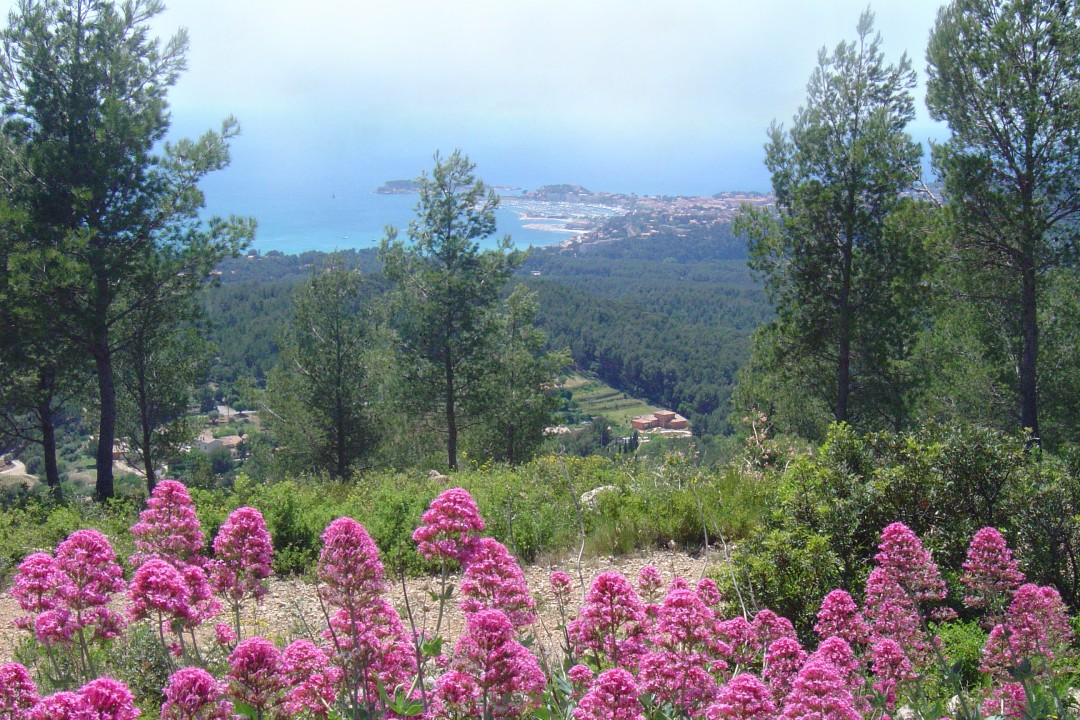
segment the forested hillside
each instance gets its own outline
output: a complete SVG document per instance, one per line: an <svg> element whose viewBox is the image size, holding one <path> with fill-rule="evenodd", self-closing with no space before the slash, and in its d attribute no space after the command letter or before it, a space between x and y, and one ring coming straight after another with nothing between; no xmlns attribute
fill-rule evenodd
<svg viewBox="0 0 1080 720"><path fill-rule="evenodd" d="M689 416L696 431L704 433L724 431L736 371L745 360L751 331L772 314L759 288L753 283L746 265L745 245L731 236L729 226L700 237L680 238L662 235L580 247L576 252L537 251L527 262L528 281L538 291L541 304L540 321L553 346L569 347L575 363L618 388Z"/></svg>
<svg viewBox="0 0 1080 720"><path fill-rule="evenodd" d="M577 245L574 249L544 248L534 250L517 274L517 281L538 292L538 321L552 349L569 348L574 364L621 390L689 416L696 431L704 433L725 430L729 398L737 369L746 358L749 334L771 314L760 290L753 282L745 264L745 243L731 236L729 225L689 238L660 235L599 244ZM292 292L324 255L316 252L293 256L272 253L224 261L218 285L207 290L205 304L218 354L211 376L216 382L232 384L247 376L260 385L278 358L275 337L290 315ZM346 251L343 259L363 272L362 294L366 302L375 302L389 288L373 251Z"/></svg>

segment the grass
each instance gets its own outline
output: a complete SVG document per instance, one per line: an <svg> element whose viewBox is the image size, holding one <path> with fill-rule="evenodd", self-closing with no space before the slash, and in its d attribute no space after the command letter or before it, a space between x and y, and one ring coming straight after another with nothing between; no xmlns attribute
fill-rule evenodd
<svg viewBox="0 0 1080 720"><path fill-rule="evenodd" d="M598 379L579 374L571 374L561 386L573 392L573 400L577 402L583 412L593 415L603 415L614 423L629 428L631 419L639 415L651 413L661 408L651 405L640 399L632 397L607 385Z"/></svg>

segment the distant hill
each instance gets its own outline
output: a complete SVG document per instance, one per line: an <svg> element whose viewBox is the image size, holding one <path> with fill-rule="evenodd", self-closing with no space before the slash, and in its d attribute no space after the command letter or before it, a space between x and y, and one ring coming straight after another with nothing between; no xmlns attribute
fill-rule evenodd
<svg viewBox="0 0 1080 720"><path fill-rule="evenodd" d="M372 192L376 194L416 194L419 190L419 183L415 180L392 180L386 182Z"/></svg>

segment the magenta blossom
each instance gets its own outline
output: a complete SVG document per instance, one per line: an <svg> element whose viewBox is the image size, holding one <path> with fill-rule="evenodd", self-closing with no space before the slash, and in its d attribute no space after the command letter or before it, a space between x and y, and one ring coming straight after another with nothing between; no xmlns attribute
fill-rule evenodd
<svg viewBox="0 0 1080 720"><path fill-rule="evenodd" d="M549 579L552 594L557 604L561 611L565 612L569 606L571 601L572 589L572 579L567 573L560 571L555 571L550 574Z"/></svg>
<svg viewBox="0 0 1080 720"><path fill-rule="evenodd" d="M871 669L875 679L873 689L884 698L885 708L890 712L894 711L897 696L897 692L902 683L912 680L917 677L912 665L899 644L890 639L881 639L872 646L871 652L873 660Z"/></svg>
<svg viewBox="0 0 1080 720"><path fill-rule="evenodd" d="M1023 684L1016 682L1008 682L994 688L990 696L983 702L982 711L986 717L996 717L1013 718L1017 720L1031 716L1027 714L1027 697Z"/></svg>
<svg viewBox="0 0 1080 720"><path fill-rule="evenodd" d="M486 609L467 616L466 631L456 644L452 669L440 678L436 691L438 698L455 716L509 718L519 716L529 708L535 706L547 682L536 658L523 646L514 639L514 629L507 617L499 610Z"/></svg>
<svg viewBox="0 0 1080 720"><path fill-rule="evenodd" d="M237 635L233 628L225 623L216 623L214 630L215 641L220 645L231 648L235 645L238 639Z"/></svg>
<svg viewBox="0 0 1080 720"><path fill-rule="evenodd" d="M536 604L529 592L525 577L517 561L502 544L491 538L482 538L477 542L469 560L461 585L461 596L460 607L467 614L475 613L483 609L497 609L504 612L516 629L520 629L534 622Z"/></svg>
<svg viewBox="0 0 1080 720"><path fill-rule="evenodd" d="M976 533L971 542L963 568L962 582L969 591L964 597L965 604L973 608L982 608L998 604L1016 590L1024 581L1025 577L1019 570L1001 533L992 527L984 527Z"/></svg>
<svg viewBox="0 0 1080 720"><path fill-rule="evenodd" d="M140 710L134 705L134 698L125 684L112 678L103 677L91 681L79 689L78 693L92 713L95 720L133 720L141 714Z"/></svg>
<svg viewBox="0 0 1080 720"><path fill-rule="evenodd" d="M837 672L844 686L852 696L854 708L862 715L868 715L871 710L870 704L864 693L866 682L860 673L860 663L847 641L837 635L821 641L816 651L807 658L807 664L823 661L831 665Z"/></svg>
<svg viewBox="0 0 1080 720"><path fill-rule="evenodd" d="M705 715L706 720L774 720L777 716L777 707L766 685L753 674L741 673L721 687L714 704L707 708Z"/></svg>
<svg viewBox="0 0 1080 720"><path fill-rule="evenodd" d="M691 718L700 716L715 697L718 689L714 678L709 671L708 659L702 652L690 652L686 653L663 649L644 652L638 660L638 675L642 688L663 702L669 703Z"/></svg>
<svg viewBox="0 0 1080 720"><path fill-rule="evenodd" d="M945 584L940 575L937 565L933 562L929 551L925 550L920 539L903 523L896 522L889 525L882 531L879 551L875 556L875 560L882 569L890 575L900 588L916 602L944 600L946 593Z"/></svg>
<svg viewBox="0 0 1080 720"><path fill-rule="evenodd" d="M626 578L615 572L604 572L595 578L586 596L585 602L576 619L566 628L570 639L578 653L593 653L617 666L634 668L637 658L644 650L644 637L646 630L645 607Z"/></svg>
<svg viewBox="0 0 1080 720"><path fill-rule="evenodd" d="M1051 587L1040 587L1033 584L1025 584L1017 590L1006 614L1005 623L995 626L991 631L984 649L981 670L1004 678L1008 676L1010 669L1023 659L1045 658L1052 659L1068 647L1073 638L1067 609L1056 590Z"/></svg>
<svg viewBox="0 0 1080 720"><path fill-rule="evenodd" d="M69 581L60 585L59 593L67 607L73 612L106 606L112 599L112 595L126 590L122 571L116 560L116 556L106 537L96 530L86 529L76 531L58 545L56 553L56 564Z"/></svg>
<svg viewBox="0 0 1080 720"><path fill-rule="evenodd" d="M395 609L384 597L378 597L352 615L348 608L339 608L330 619L330 627L322 634L334 647L333 662L344 670L346 683L353 688L359 686L366 703L377 697L380 684L390 695L407 684L416 672L416 666L414 649Z"/></svg>
<svg viewBox="0 0 1080 720"><path fill-rule="evenodd" d="M655 603L662 598L664 584L661 576L657 568L651 565L644 565L639 572L637 580L637 589L644 602L649 603Z"/></svg>
<svg viewBox="0 0 1080 720"><path fill-rule="evenodd" d="M622 668L612 668L602 673L573 711L573 720L645 720L638 696L640 692L632 675Z"/></svg>
<svg viewBox="0 0 1080 720"><path fill-rule="evenodd" d="M567 675L571 682L578 687L585 687L591 684L595 677L593 670L586 665L576 664L568 670Z"/></svg>
<svg viewBox="0 0 1080 720"><path fill-rule="evenodd" d="M331 606L352 608L358 611L366 604L381 594L384 588L384 571L376 545L362 525L351 518L344 517L333 521L322 534L323 545L317 569L320 597Z"/></svg>
<svg viewBox="0 0 1080 720"><path fill-rule="evenodd" d="M0 666L0 718L11 718L11 720L25 720L31 707L38 702L37 689L25 667L18 663L8 663Z"/></svg>
<svg viewBox="0 0 1080 720"><path fill-rule="evenodd" d="M232 704L223 697L227 689L225 684L219 682L203 668L187 667L179 670L171 675L163 691L166 700L161 709L161 720L232 720Z"/></svg>
<svg viewBox="0 0 1080 720"><path fill-rule="evenodd" d="M716 583L710 578L705 577L699 580L695 588L698 595L704 603L714 609L720 606L723 601L722 595Z"/></svg>
<svg viewBox="0 0 1080 720"><path fill-rule="evenodd" d="M826 661L818 660L806 664L799 672L792 685L792 690L785 702L782 717L786 720L862 720L860 713L856 710L853 699L836 668Z"/></svg>
<svg viewBox="0 0 1080 720"><path fill-rule="evenodd" d="M68 691L61 691L40 699L31 709L28 714L29 720L98 720L96 715L81 695L77 693Z"/></svg>
<svg viewBox="0 0 1080 720"><path fill-rule="evenodd" d="M730 619L716 622L715 630L717 639L727 644L732 650L731 663L747 666L760 659L759 655L763 647L752 624L740 615Z"/></svg>
<svg viewBox="0 0 1080 720"><path fill-rule="evenodd" d="M131 531L135 538L137 553L131 557L132 564L137 567L152 557L157 557L179 567L185 564L203 565L204 559L202 555L205 543L205 537L187 489L180 481L166 479L157 484L147 503L147 508L140 513L139 522L132 526Z"/></svg>
<svg viewBox="0 0 1080 720"><path fill-rule="evenodd" d="M273 547L263 515L252 507L241 507L231 513L219 530L213 544L215 558L210 563L210 576L214 589L235 604L251 599L260 600L268 591L263 581L272 574Z"/></svg>
<svg viewBox="0 0 1080 720"><path fill-rule="evenodd" d="M461 488L450 488L436 497L422 516L422 524L414 531L412 538L418 545L418 551L426 558L442 558L456 561L464 564L473 550L479 533L485 529L485 524L474 500L468 492Z"/></svg>
<svg viewBox="0 0 1080 720"><path fill-rule="evenodd" d="M813 630L823 639L835 636L841 637L854 648L867 642L870 632L855 602L845 590L835 589L825 596L817 616L818 621Z"/></svg>
<svg viewBox="0 0 1080 720"><path fill-rule="evenodd" d="M768 647L771 643L781 638L796 639L797 635L791 622L786 617L780 616L766 608L759 611L755 617L752 624L758 636L759 641L764 647Z"/></svg>
<svg viewBox="0 0 1080 720"><path fill-rule="evenodd" d="M24 611L34 614L55 610L59 602L59 587L67 581L53 557L46 553L38 552L27 556L18 567L10 593ZM23 629L32 628L35 619L31 616L16 619L15 625Z"/></svg>
<svg viewBox="0 0 1080 720"><path fill-rule="evenodd" d="M896 582L893 575L883 568L875 568L869 575L866 585L864 616L871 629L871 642L875 643L882 639L891 639L898 643L910 659L918 665L928 661L931 647L920 622L918 611L912 599Z"/></svg>
<svg viewBox="0 0 1080 720"><path fill-rule="evenodd" d="M284 668L281 652L269 641L260 637L253 637L240 642L230 655L228 661L229 670L226 678L232 698L253 708L260 717L264 717L281 703L285 685Z"/></svg>
<svg viewBox="0 0 1080 720"><path fill-rule="evenodd" d="M136 571L128 590L131 603L129 610L133 620L139 620L154 616L160 619L178 620L190 613L191 592L181 573L171 564L161 559L153 558L144 562Z"/></svg>
<svg viewBox="0 0 1080 720"><path fill-rule="evenodd" d="M288 689L284 702L284 709L290 718L307 714L319 718L326 718L332 705L336 699L337 689L343 678L341 669L331 664L327 652L306 640L297 640L288 646L283 653L284 669Z"/></svg>
<svg viewBox="0 0 1080 720"><path fill-rule="evenodd" d="M800 644L793 638L781 637L767 646L763 673L763 678L769 687L773 698L777 705L781 704L790 692L793 681L799 670L804 664L807 656Z"/></svg>
<svg viewBox="0 0 1080 720"><path fill-rule="evenodd" d="M36 638L47 646L68 646L78 634L85 641L105 640L119 635L123 628L123 619L108 606L114 594L125 589L122 573L111 546L103 535L95 530L78 530L58 545L55 559L43 553L32 554L20 566L11 592L22 608L37 615L16 619L16 626L33 630Z"/></svg>

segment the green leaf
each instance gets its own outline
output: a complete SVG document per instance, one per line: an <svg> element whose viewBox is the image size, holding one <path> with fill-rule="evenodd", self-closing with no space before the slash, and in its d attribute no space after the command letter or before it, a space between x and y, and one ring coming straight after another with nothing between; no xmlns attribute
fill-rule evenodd
<svg viewBox="0 0 1080 720"><path fill-rule="evenodd" d="M254 720L258 714L255 708L245 703L238 701L233 702L234 711L239 714Z"/></svg>
<svg viewBox="0 0 1080 720"><path fill-rule="evenodd" d="M442 652L442 648L445 640L440 636L439 636L421 644L420 649L422 656L426 658L435 657L439 656Z"/></svg>

